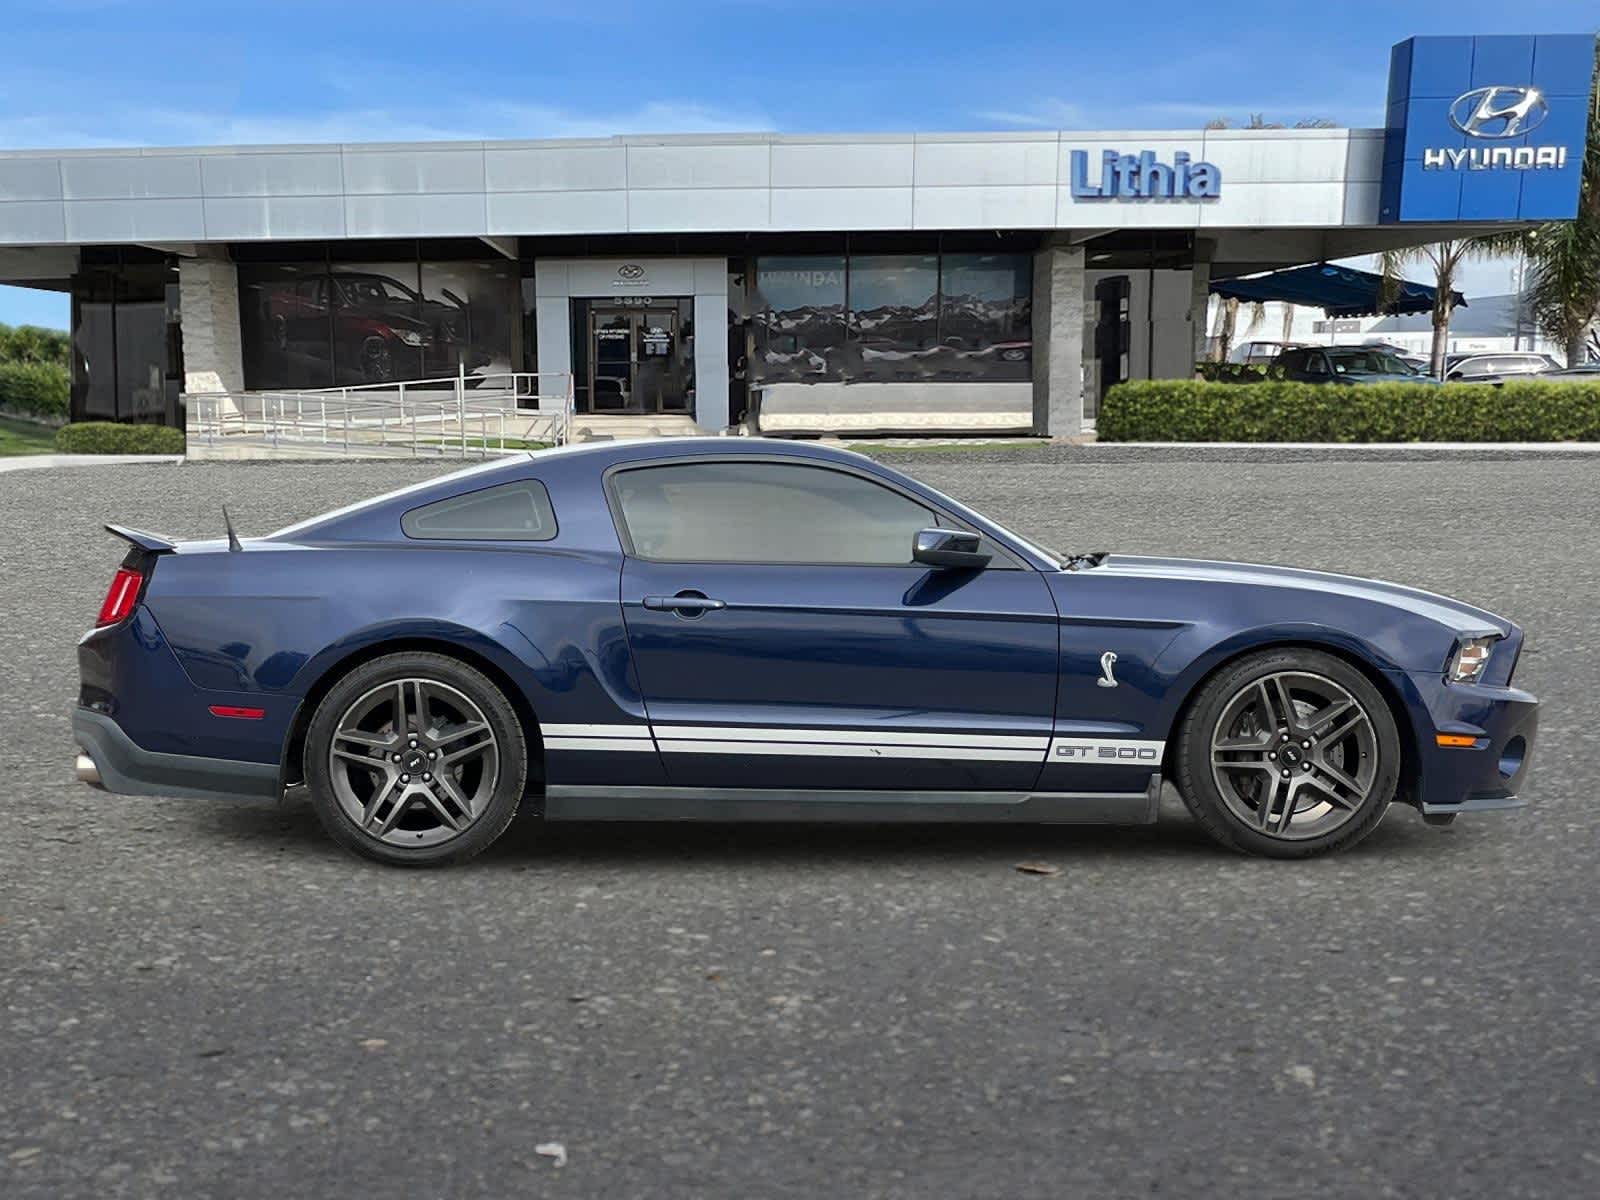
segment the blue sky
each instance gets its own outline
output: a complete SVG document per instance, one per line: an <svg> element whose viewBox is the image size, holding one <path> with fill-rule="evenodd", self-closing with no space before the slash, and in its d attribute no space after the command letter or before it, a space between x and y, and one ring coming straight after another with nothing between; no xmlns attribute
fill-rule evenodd
<svg viewBox="0 0 1600 1200"><path fill-rule="evenodd" d="M158 0L6 0L5 65L0 71L0 148L567 136L732 130L822 131L1041 128L1197 128L1211 117L1326 118L1346 126L1380 124L1390 44L1416 33L1589 32L1600 28L1597 0L1281 3L1142 0L1141 4L859 1L845 4L808 0L610 0L568 3L385 0L382 4ZM0 287L0 321L66 325L67 309L60 296Z"/></svg>

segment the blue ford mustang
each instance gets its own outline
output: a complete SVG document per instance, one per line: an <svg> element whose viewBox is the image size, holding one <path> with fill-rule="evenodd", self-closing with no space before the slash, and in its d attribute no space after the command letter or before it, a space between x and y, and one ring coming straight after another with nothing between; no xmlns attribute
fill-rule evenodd
<svg viewBox="0 0 1600 1200"><path fill-rule="evenodd" d="M1352 845L1399 799L1436 824L1468 811L1515 807L1536 730L1536 699L1510 685L1524 634L1505 618L1410 587L1280 567L1099 554L1056 556L898 471L843 450L749 438L600 444L495 461L247 540L184 543L110 526L132 546L80 651L79 777L119 793L272 797L303 784L329 834L346 847L390 864L459 862L490 845L525 802L548 819L806 819L1152 822L1168 779L1209 834L1231 848L1289 858Z"/></svg>

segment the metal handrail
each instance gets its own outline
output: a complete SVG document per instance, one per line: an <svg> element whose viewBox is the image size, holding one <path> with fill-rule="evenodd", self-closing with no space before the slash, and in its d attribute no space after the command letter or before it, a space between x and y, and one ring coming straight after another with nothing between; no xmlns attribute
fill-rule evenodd
<svg viewBox="0 0 1600 1200"><path fill-rule="evenodd" d="M462 458L505 451L507 440L536 440L567 444L573 432L575 389L571 372L513 372L471 377L480 386L470 389L463 371L452 379L414 380L321 389L294 389L233 393L186 393L190 444L218 445L316 446L334 453L456 453ZM451 393L442 397L434 385L449 384ZM558 385L547 392L540 386L545 379Z"/></svg>

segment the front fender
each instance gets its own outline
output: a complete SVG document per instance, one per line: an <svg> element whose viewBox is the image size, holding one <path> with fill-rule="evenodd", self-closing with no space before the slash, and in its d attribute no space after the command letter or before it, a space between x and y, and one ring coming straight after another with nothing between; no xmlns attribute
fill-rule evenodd
<svg viewBox="0 0 1600 1200"><path fill-rule="evenodd" d="M1157 719L1151 726L1152 735L1170 737L1179 714L1202 682L1223 664L1248 653L1287 646L1304 646L1324 650L1358 662L1373 671L1390 672L1400 669L1380 645L1346 631L1315 623L1282 622L1241 629L1217 639L1215 631L1199 625L1186 628L1164 651L1156 663L1157 673L1168 681Z"/></svg>

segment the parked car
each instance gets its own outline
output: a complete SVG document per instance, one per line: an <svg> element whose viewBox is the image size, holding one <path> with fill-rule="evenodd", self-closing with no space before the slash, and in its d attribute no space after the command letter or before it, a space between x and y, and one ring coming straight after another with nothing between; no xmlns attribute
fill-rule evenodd
<svg viewBox="0 0 1600 1200"><path fill-rule="evenodd" d="M1547 354L1528 352L1453 353L1446 357L1445 382L1492 382L1501 381L1508 377L1532 375L1561 368L1559 364Z"/></svg>
<svg viewBox="0 0 1600 1200"><path fill-rule="evenodd" d="M92 631L79 641L78 777L124 794L272 797L303 787L329 835L352 851L401 866L462 860L488 847L525 802L548 820L945 820L1150 823L1170 781L1211 836L1230 848L1290 859L1351 845L1375 828L1392 800L1414 805L1433 824L1467 812L1515 807L1536 732L1537 700L1511 685L1524 634L1511 620L1416 588L1285 567L1045 550L920 482L861 455L814 444L715 438L603 443L502 459L301 522L262 538L191 542L110 526L129 546Z"/></svg>
<svg viewBox="0 0 1600 1200"><path fill-rule="evenodd" d="M1367 347L1336 346L1332 347L1305 347L1287 351L1276 360L1270 371L1276 377L1314 383L1328 383L1433 382L1428 376L1420 375L1398 357L1386 351Z"/></svg>
<svg viewBox="0 0 1600 1200"><path fill-rule="evenodd" d="M1533 377L1539 380L1585 382L1600 382L1600 362L1591 362L1582 365L1539 372Z"/></svg>
<svg viewBox="0 0 1600 1200"><path fill-rule="evenodd" d="M1233 347L1228 356L1228 361L1236 364L1265 365L1271 363L1286 350L1304 345L1304 343L1285 341L1270 341L1257 340L1240 343Z"/></svg>
<svg viewBox="0 0 1600 1200"><path fill-rule="evenodd" d="M1414 371L1424 374L1429 373L1431 362L1429 356L1397 344L1379 340L1360 343L1361 348L1379 350L1389 353L1398 358Z"/></svg>

